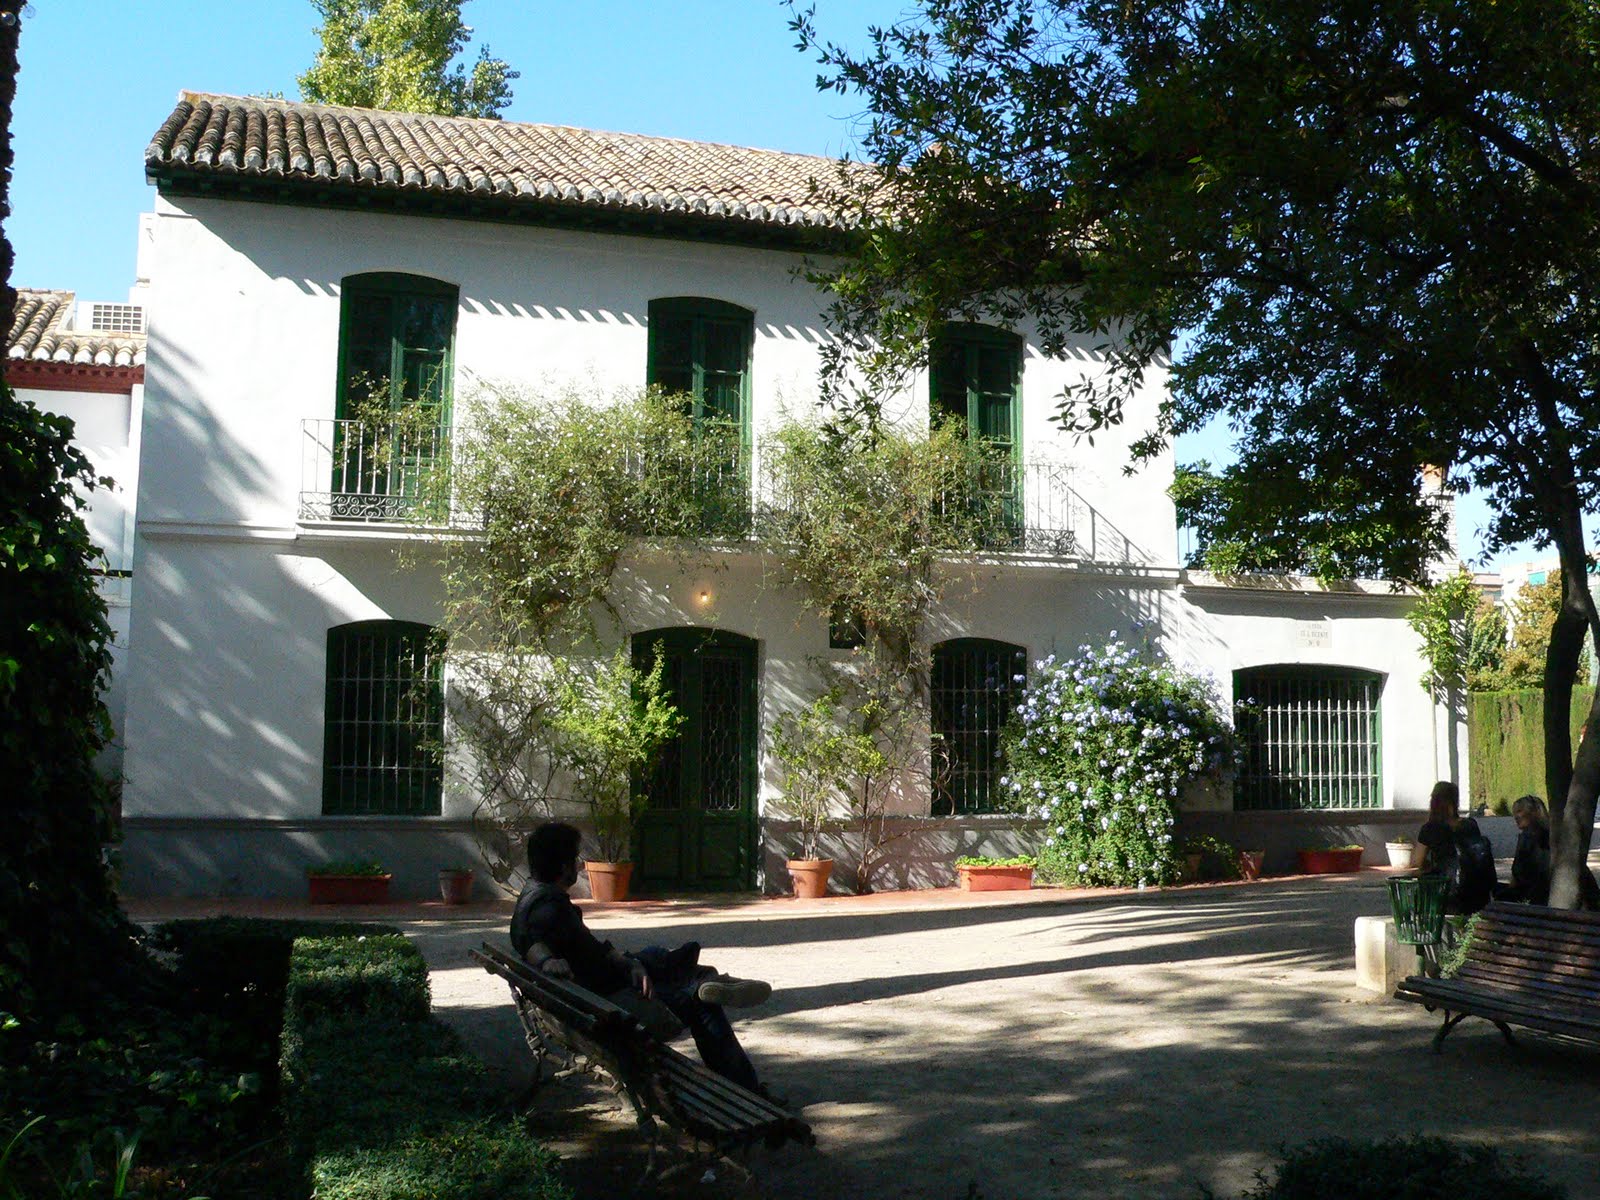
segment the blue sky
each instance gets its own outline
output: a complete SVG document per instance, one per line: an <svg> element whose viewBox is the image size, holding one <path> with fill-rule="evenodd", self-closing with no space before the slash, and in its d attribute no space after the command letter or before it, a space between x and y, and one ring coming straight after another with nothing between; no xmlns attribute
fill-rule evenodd
<svg viewBox="0 0 1600 1200"><path fill-rule="evenodd" d="M71 289L84 299L120 300L133 281L137 215L152 208L154 193L143 177L143 150L182 90L297 96L296 76L313 61L316 15L308 0L266 0L252 4L200 0L36 0L22 27L21 67L13 126L16 159L9 230L17 257L13 280L19 286ZM797 49L778 0L593 0L585 5L534 5L525 0L468 0L463 15L475 31L469 54L485 43L520 72L507 118L825 154L853 151L859 100L815 89L816 64ZM818 26L830 39L861 47L869 24L891 22L909 6L904 0L815 0ZM1225 431L1179 445L1180 459L1227 457ZM1460 510L1463 551L1472 556L1484 506L1467 497ZM1504 563L1532 556L1524 552L1501 556Z"/></svg>

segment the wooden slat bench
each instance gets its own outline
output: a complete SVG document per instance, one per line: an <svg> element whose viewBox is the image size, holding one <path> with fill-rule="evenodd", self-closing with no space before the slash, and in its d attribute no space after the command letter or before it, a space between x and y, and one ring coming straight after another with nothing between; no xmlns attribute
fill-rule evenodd
<svg viewBox="0 0 1600 1200"><path fill-rule="evenodd" d="M1458 973L1449 979L1409 976L1395 989L1396 998L1424 1004L1428 1011L1443 1009L1445 1021L1432 1040L1436 1052L1451 1029L1467 1016L1480 1016L1496 1024L1508 1042L1513 1042L1510 1024L1600 1043L1600 914L1560 910L1531 905L1492 903L1481 912Z"/></svg>
<svg viewBox="0 0 1600 1200"><path fill-rule="evenodd" d="M547 1059L557 1062L552 1078L588 1071L603 1073L627 1101L650 1144L645 1176L654 1174L662 1125L681 1131L698 1145L684 1168L711 1158L728 1159L760 1142L774 1148L789 1140L812 1146L815 1140L808 1124L766 1098L728 1080L655 1039L631 1013L571 981L552 978L487 942L480 950L468 951L473 960L508 983L535 1062L535 1084L541 1081Z"/></svg>

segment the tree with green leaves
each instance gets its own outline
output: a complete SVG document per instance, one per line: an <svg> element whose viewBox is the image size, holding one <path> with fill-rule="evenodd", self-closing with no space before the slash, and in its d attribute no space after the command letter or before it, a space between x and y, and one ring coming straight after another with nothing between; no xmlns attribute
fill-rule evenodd
<svg viewBox="0 0 1600 1200"><path fill-rule="evenodd" d="M486 43L469 71L465 63L455 61L469 42L473 31L461 19L462 0L311 0L323 20L317 31L321 43L312 67L298 78L302 96L308 102L452 116L498 118L511 101L511 82L520 76L503 61L492 57Z"/></svg>
<svg viewBox="0 0 1600 1200"><path fill-rule="evenodd" d="M0 378L0 761L6 764L6 801L0 805L0 1028L14 1018L25 1024L87 1013L93 997L128 984L122 968L140 960L131 929L120 910L100 853L108 832L107 790L92 764L111 727L100 695L109 678L111 633L92 569L99 556L79 515L84 493L98 484L88 461L72 442L73 423L23 402ZM12 160L10 121L16 86L21 2L0 1L0 219L9 215L8 185ZM0 236L0 327L10 329L17 299L9 280L14 255L8 237Z"/></svg>
<svg viewBox="0 0 1600 1200"><path fill-rule="evenodd" d="M1501 670L1496 682L1500 689L1532 689L1541 687L1550 642L1562 605L1562 581L1558 575L1551 575L1541 583L1524 585L1511 603L1511 618ZM1587 645L1575 669L1574 684L1582 684L1588 681L1590 656Z"/></svg>
<svg viewBox="0 0 1600 1200"><path fill-rule="evenodd" d="M855 254L817 274L834 289L843 345L871 348L871 361L921 354L930 330L952 316L1035 323L1043 352L1093 345L1112 369L1066 390L1056 419L1084 436L1120 420L1137 387L1168 374L1171 394L1136 450L1147 456L1221 415L1237 434L1237 464L1226 471L1223 540L1247 543L1264 531L1294 527L1320 571L1420 581L1442 541L1443 514L1418 488L1420 468L1434 463L1491 499L1490 549L1532 539L1559 554L1563 595L1544 668L1547 782L1554 836L1552 904L1574 906L1593 881L1584 868L1600 789L1600 720L1592 720L1574 758L1568 723L1572 682L1585 637L1599 628L1581 517L1600 497L1600 8L1586 0L1340 0L923 0L921 14L873 34L865 54L825 42L809 12L796 12L793 26L822 62L821 86L860 93L868 110L864 150L882 169L838 183L839 200L863 218Z"/></svg>

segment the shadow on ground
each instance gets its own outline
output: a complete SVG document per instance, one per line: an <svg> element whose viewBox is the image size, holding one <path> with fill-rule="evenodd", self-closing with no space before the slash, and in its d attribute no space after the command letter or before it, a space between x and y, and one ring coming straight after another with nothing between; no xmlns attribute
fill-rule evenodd
<svg viewBox="0 0 1600 1200"><path fill-rule="evenodd" d="M1380 876L1370 879L1160 892L1016 907L856 913L712 912L695 921L611 912L590 917L598 931L628 947L695 937L724 969L773 979L773 1003L739 1016L740 1033L768 1081L814 1125L820 1146L753 1155L754 1181L684 1179L661 1195L896 1198L1197 1197L1199 1183L1236 1197L1280 1145L1320 1137L1431 1133L1520 1149L1578 1200L1598 1194L1600 1135L1596 1120L1600 1051L1527 1033L1511 1048L1487 1022L1467 1021L1435 1057L1428 1046L1438 1019L1416 1007L1354 990L1353 919L1386 910ZM492 920L411 925L433 968L436 1008L495 1069L495 1086L509 1099L528 1085L528 1058L503 985L465 962L465 947L504 931ZM529 1113L530 1128L562 1154L582 1196L629 1196L645 1157L633 1125L595 1085L566 1081L542 1089Z"/></svg>

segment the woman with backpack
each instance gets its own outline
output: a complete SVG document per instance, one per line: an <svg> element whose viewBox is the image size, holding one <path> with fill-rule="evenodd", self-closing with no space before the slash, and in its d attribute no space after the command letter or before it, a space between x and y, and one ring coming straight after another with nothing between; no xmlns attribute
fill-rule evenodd
<svg viewBox="0 0 1600 1200"><path fill-rule="evenodd" d="M1497 881L1492 848L1474 818L1461 816L1459 812L1459 790L1456 784L1441 780L1435 784L1430 795L1429 818L1419 831L1416 842L1423 847L1421 874L1440 873L1446 877L1446 911L1469 916L1488 904Z"/></svg>

